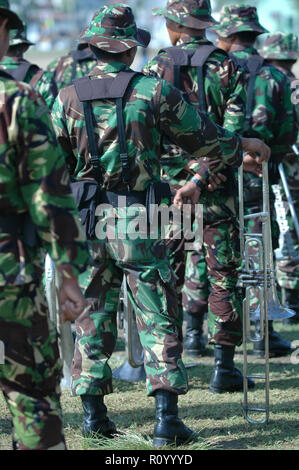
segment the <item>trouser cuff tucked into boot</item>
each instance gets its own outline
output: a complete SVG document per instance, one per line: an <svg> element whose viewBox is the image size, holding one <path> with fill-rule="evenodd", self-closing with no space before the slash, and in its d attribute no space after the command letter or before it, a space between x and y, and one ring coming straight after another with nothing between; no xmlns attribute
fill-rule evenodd
<svg viewBox="0 0 299 470"><path fill-rule="evenodd" d="M154 429L154 437L153 441L154 447L158 448L167 445L181 445L181 444L196 440L197 434L196 432L188 428L178 417L178 395L162 389L155 392L156 414L157 422Z"/></svg>
<svg viewBox="0 0 299 470"><path fill-rule="evenodd" d="M243 376L241 372L235 367L234 362L234 357L235 347L216 344L214 348L215 365L213 373L211 378L210 385L210 392L215 393L232 392L243 391ZM252 379L248 379L248 388L254 388L254 382Z"/></svg>
<svg viewBox="0 0 299 470"><path fill-rule="evenodd" d="M108 418L107 413L107 409L104 403L104 397L101 395L81 395L82 405L84 413L82 432L84 437L91 437L96 435L98 437L102 436L106 437L111 438L117 433L115 425L113 421Z"/></svg>

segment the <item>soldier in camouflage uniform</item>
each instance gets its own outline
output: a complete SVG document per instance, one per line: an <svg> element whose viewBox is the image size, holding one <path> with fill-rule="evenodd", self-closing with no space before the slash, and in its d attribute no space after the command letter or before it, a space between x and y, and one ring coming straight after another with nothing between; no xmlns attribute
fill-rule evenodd
<svg viewBox="0 0 299 470"><path fill-rule="evenodd" d="M223 171L227 179L212 193L207 188L203 191L199 202L203 204L204 214L203 251L187 252L185 273L182 269L182 279L179 279L179 288L185 283L183 294L184 304L184 317L187 323L186 330L185 347L187 354L200 354L202 347L202 325L205 312L208 312L209 342L215 345L215 368L211 378L210 390L214 392L234 391L243 390L243 376L233 365L234 348L242 343L242 310L240 294L237 288L238 270L240 266L239 235L236 206L237 187L234 183L234 172L227 167ZM198 68L190 65L180 68L180 80L176 84L176 65L171 56L173 48L160 51L144 68L143 72L149 75L162 78L181 88L190 103L198 110L205 111L214 122L233 132L242 134L244 123L246 96L243 73L223 51L218 49L211 52L206 61L203 70L203 81L205 100L205 110L200 101L198 74ZM164 15L172 45L185 51L195 51L204 55L207 47L214 46L205 38L205 29L216 23L211 16L211 8L209 0L199 0L177 1L169 0L167 7L153 10L154 14ZM184 184L190 178L189 174L194 166L194 159L177 147L169 145L165 147L165 154L161 160L164 177L177 187ZM173 269L178 272L177 266L184 265L184 251L180 253L182 260L177 256L176 245L173 241L169 248L173 251ZM175 159L168 156L175 155ZM202 164L199 158L198 165Z"/></svg>
<svg viewBox="0 0 299 470"><path fill-rule="evenodd" d="M43 70L35 64L31 64L22 57L33 43L28 40L26 34L26 25L23 25L23 30L10 30L10 37L9 48L7 54L3 59L0 65L0 68L8 73L18 80L30 84L38 92L39 92L46 102L50 110L52 109L54 102L58 94L58 89L55 81L48 72Z"/></svg>
<svg viewBox="0 0 299 470"><path fill-rule="evenodd" d="M49 116L48 109L41 97L29 85L15 81L2 70L0 76L1 98L1 128L0 132L1 156L0 183L0 269L0 341L4 348L4 363L0 365L0 386L12 417L13 429L13 448L23 450L65 449L60 398L61 364L57 342L57 332L49 321L41 280L45 250L49 253L62 277L62 285L59 296L62 313L62 321L73 320L82 312L85 302L77 283L77 275L86 269L88 258L85 239L69 184L69 177L62 153L58 149L55 134ZM9 29L22 27L20 20L10 9L7 0L0 0L0 59L6 53L9 39Z"/></svg>
<svg viewBox="0 0 299 470"><path fill-rule="evenodd" d="M279 70L266 62L262 63L255 78L253 90L253 102L244 130L244 135L263 139L271 148L271 159L269 163L269 173L270 185L277 181L277 167L286 154L290 152L291 147L296 141L296 125L291 98L291 90L288 78ZM259 60L260 56L254 46L257 37L268 31L260 24L256 8L249 5L230 5L222 8L220 24L210 29L218 35L218 46L229 52L236 61L253 59ZM262 190L262 179L254 175L244 173L244 182L245 214L261 212ZM271 356L279 356L288 354L292 351L290 343L284 340L274 331L272 322L269 322L270 331L269 338L269 350ZM275 213L273 204L274 194L270 190L271 214L273 246L274 250L278 245L278 227L275 223ZM256 233L261 233L261 222L258 218L249 222L246 230ZM264 356L264 341L254 343L254 353L259 356ZM247 71L248 88L250 75Z"/></svg>
<svg viewBox="0 0 299 470"><path fill-rule="evenodd" d="M178 418L178 396L188 391L187 374L181 357L182 347L179 336L177 303L174 276L169 264L165 244L158 234L152 238L145 227L144 233L132 238L132 217L129 205L134 201L145 201L154 183L160 187L160 160L163 135L195 157L206 157L214 161L214 171L221 167L221 162L239 165L242 158L242 146L260 148L262 143L241 138L216 125L184 100L180 92L167 82L139 74L133 77L124 96L122 113L124 124L122 129L117 126L115 101L111 99L93 99L90 103L92 115L86 122L77 91L84 80L83 90L87 97L92 95L91 90L111 79L108 89L115 87L114 83L131 72L130 66L133 62L138 46L146 47L150 39L149 33L136 27L131 8L122 4L115 4L98 10L81 40L89 43L98 58L98 63L88 78L80 80L74 85L61 90L54 108L54 126L74 180L95 179L100 189L99 203L110 201L107 213L97 210L96 235L90 236L90 247L94 263L81 278L83 291L92 309L75 323L77 333L72 372L72 393L81 396L84 412L84 433L94 432L110 436L115 433L115 425L109 420L103 396L112 392L112 375L108 361L114 349L117 335L116 316L121 285L125 274L129 297L136 313L140 341L144 349L147 395L155 397L157 418L154 434L154 446L159 446L168 443L180 443L194 438L194 432L186 427ZM174 201L181 208L184 194L196 202L200 192L199 184L211 174L203 166L191 182L176 193ZM107 227L110 216L114 223L114 237L109 236ZM86 129L92 119L96 133L89 132L88 140ZM100 175L94 175L93 165L100 160ZM268 148L261 147L263 159L269 157ZM121 195L126 198L123 207L116 199ZM95 138L94 149L88 148ZM124 156L128 162L123 168ZM93 86L95 79L101 79Z"/></svg>
<svg viewBox="0 0 299 470"><path fill-rule="evenodd" d="M287 75L290 81L290 85L297 78L291 70L299 57L299 52L298 37L292 33L288 34L284 33L274 33L268 35L260 52L261 55L271 64ZM289 210L288 211L287 219L291 232L294 249L297 254L294 258L277 262L277 276L279 286L284 290L287 304L292 309L296 312L295 316L286 321L291 323L299 321L299 243L297 234L294 228L294 223ZM298 220L299 220L299 155L291 152L285 156L283 164L285 172L295 208ZM299 149L299 111L298 106L295 110L298 128L297 146Z"/></svg>
<svg viewBox="0 0 299 470"><path fill-rule="evenodd" d="M72 80L86 76L92 71L96 64L96 58L93 52L89 48L88 43L82 43L78 45L77 49L71 51L66 55L60 58L54 60L47 66L47 71L52 78L56 81L59 91L64 88L72 84Z"/></svg>

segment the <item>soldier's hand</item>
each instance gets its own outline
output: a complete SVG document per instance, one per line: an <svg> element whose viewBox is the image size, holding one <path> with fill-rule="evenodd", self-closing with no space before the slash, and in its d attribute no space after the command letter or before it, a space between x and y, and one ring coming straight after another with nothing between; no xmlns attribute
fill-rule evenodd
<svg viewBox="0 0 299 470"><path fill-rule="evenodd" d="M188 199L190 200L192 204L196 204L198 202L201 192L201 190L199 186L195 183L190 181L180 189L176 192L173 203L179 207L181 209L183 209L183 205Z"/></svg>
<svg viewBox="0 0 299 470"><path fill-rule="evenodd" d="M59 290L58 296L61 312L62 324L69 320L74 322L87 306L87 303L82 293L78 284L77 278L67 279L63 278L61 286Z"/></svg>
<svg viewBox="0 0 299 470"><path fill-rule="evenodd" d="M220 173L216 174L214 174L210 175L210 176L207 187L210 192L212 192L216 190L222 183L227 181L227 177L224 175Z"/></svg>
<svg viewBox="0 0 299 470"><path fill-rule="evenodd" d="M262 164L258 162L256 158L249 154L246 154L243 158L243 167L245 172L249 172L261 177L263 176L262 168Z"/></svg>
<svg viewBox="0 0 299 470"><path fill-rule="evenodd" d="M242 138L242 143L243 151L247 154L249 154L254 158L260 163L269 161L271 155L271 151L269 147L262 141L260 139L252 138Z"/></svg>

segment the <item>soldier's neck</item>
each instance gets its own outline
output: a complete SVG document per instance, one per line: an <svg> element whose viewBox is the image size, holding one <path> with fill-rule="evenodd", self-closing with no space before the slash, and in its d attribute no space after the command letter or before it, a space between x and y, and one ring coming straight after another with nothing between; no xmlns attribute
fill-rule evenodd
<svg viewBox="0 0 299 470"><path fill-rule="evenodd" d="M251 43L235 42L231 44L229 52L243 51L243 50L254 47L255 46Z"/></svg>

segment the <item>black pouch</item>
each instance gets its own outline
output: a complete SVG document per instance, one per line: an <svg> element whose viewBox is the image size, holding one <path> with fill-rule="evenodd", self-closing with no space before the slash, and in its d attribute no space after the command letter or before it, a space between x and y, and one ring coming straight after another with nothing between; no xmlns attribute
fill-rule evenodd
<svg viewBox="0 0 299 470"><path fill-rule="evenodd" d="M95 213L99 200L99 196L100 192L98 184L95 180L85 180L71 183L71 187L74 198L79 211L79 216L82 224L85 230L86 235L88 239L95 239L95 232L96 218Z"/></svg>

